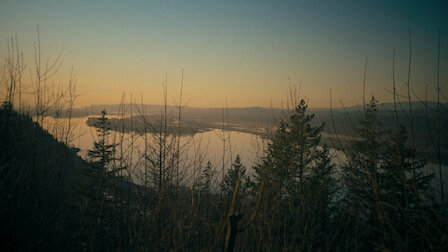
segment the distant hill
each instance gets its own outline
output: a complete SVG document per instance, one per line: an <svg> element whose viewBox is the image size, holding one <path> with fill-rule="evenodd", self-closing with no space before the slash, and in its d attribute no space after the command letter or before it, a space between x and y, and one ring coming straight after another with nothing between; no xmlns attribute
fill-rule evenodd
<svg viewBox="0 0 448 252"><path fill-rule="evenodd" d="M124 116L131 116L131 109L134 116L141 114L152 115L159 115L164 112L165 108L163 105L137 104L133 104L132 109L130 104L98 104L94 105L74 108L72 112L72 116L77 117L84 117L92 115L100 115L102 110L106 110L109 115L119 115L124 112ZM287 110L283 108L248 107L230 107L225 109L228 113L230 119L238 121L241 120L259 120L264 118L277 117ZM223 112L223 108L204 108L187 106L182 109L183 116L188 117L202 119L222 120ZM427 102L411 102L413 111L435 111L437 104L436 102L429 101ZM362 111L362 105L334 108L333 109L334 112L343 111ZM378 105L379 110L386 111L393 111L394 107L394 103L382 103ZM330 108L317 108L309 107L309 111L316 114L321 113L325 114L330 112ZM178 107L171 105L167 105L167 115L177 116L178 111ZM400 111L409 111L409 105L407 102L397 103L397 109ZM448 111L448 103L441 103L440 106L441 111ZM49 111L48 115L55 116L55 111ZM64 111L60 116L67 116Z"/></svg>
<svg viewBox="0 0 448 252"><path fill-rule="evenodd" d="M224 119L226 129L231 130L256 134L267 137L268 132L276 126L281 119L287 114L287 110L279 108L250 107L242 108L209 108L183 107L182 112L182 134L192 134L209 130L222 128ZM356 135L355 128L359 127L359 123L363 116L363 105L341 108L309 108L310 112L315 114L314 125L326 124L324 141L328 143L336 135L352 137ZM426 151L428 160L434 160L435 128L437 102L412 102L413 122L416 145L421 152ZM130 131L129 123L131 115L131 105L114 105L93 105L87 108L78 108L73 110L74 116L98 115L104 108L112 117L121 113L119 112L125 111L124 123ZM161 105L135 105L132 109L133 121L135 131L143 132L144 124L139 124L139 118L143 113L156 125L160 119L160 115L164 112L165 107ZM448 103L441 103L439 117L440 136L444 161L448 163L448 112ZM381 124L382 130L392 130L395 126L394 103L389 103L378 104L378 119ZM398 123L409 129L409 103L397 103ZM168 124L173 128L177 126L178 108L174 106L167 106ZM114 119L114 124L121 124L120 119ZM93 121L89 121L91 126Z"/></svg>

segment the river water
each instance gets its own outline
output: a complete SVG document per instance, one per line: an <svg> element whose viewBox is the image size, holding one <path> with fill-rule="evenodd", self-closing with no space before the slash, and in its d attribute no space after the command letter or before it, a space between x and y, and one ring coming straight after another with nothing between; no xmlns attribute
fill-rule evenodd
<svg viewBox="0 0 448 252"><path fill-rule="evenodd" d="M252 165L262 160L267 143L268 142L257 135L233 131L224 131L217 129L200 133L192 135L181 136L180 141L182 166L189 169L188 173L189 181L191 181L198 177L200 171L209 160L215 169L217 177L222 176L222 173L229 168L233 160L239 155L249 174L253 174ZM71 147L79 148L78 154L83 158L88 160L88 150L93 149L93 143L97 139L95 127L91 127L86 124L88 117L74 118L70 120L63 118L57 119L50 117L45 117L41 125L45 129L59 140L64 141ZM128 162L128 166L132 167L132 174L142 174L145 163L144 154L148 152L152 147L157 148L154 136L150 134L142 135L133 132L123 133L113 131L109 137L109 143L123 143L117 146L117 155L121 156ZM332 154L334 162L338 168L346 159L344 153L334 149L330 149L330 154ZM438 165L430 163L425 168L425 173L431 173L438 174ZM442 166L444 182L448 180L448 166L444 165ZM431 184L436 188L441 188L437 183L438 176L435 177ZM444 190L448 192L448 183L444 183ZM70 134L67 134L67 129L70 129ZM108 114L109 118L115 117ZM175 147L177 142L172 143Z"/></svg>
<svg viewBox="0 0 448 252"><path fill-rule="evenodd" d="M238 154L241 159L241 163L245 165L248 173L252 173L252 165L261 160L266 146L266 141L257 135L233 131L224 131L217 129L191 135L181 136L180 141L181 152L180 154L183 166L188 166L190 170L190 176L197 177L201 168L209 161L213 164L218 175L224 170L228 169ZM88 117L74 118L70 120L62 118L45 117L41 123L42 127L58 139L66 142L68 146L78 148L79 150L78 155L87 160L89 159L88 155L88 151L93 149L93 144L97 137L96 129L86 124ZM142 171L145 160L143 155L158 147L157 142L152 134L141 135L133 132L120 133L112 130L109 138L109 144L116 143L121 143L116 148L117 155L122 156L129 162L134 169L135 174ZM167 142L174 141L172 146L177 146L177 140L169 136ZM115 116L108 115L109 119Z"/></svg>

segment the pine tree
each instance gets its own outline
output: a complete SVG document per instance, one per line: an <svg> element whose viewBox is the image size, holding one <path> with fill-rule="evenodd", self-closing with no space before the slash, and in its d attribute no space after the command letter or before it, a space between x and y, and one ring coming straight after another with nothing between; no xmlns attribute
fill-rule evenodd
<svg viewBox="0 0 448 252"><path fill-rule="evenodd" d="M211 185L213 177L215 173L214 168L210 161L209 160L201 173L197 187L201 193L210 193L211 189Z"/></svg>
<svg viewBox="0 0 448 252"><path fill-rule="evenodd" d="M263 178L267 179L273 187L277 187L276 191L284 196L293 194L305 186L310 179L316 179L330 176L333 168L327 146L319 146L321 138L321 133L324 128L324 124L317 126L312 126L311 122L314 118L314 114L307 114L307 104L302 100L287 120L283 120L273 136L272 141L268 146L267 154L262 165L256 168L256 174L260 181Z"/></svg>
<svg viewBox="0 0 448 252"><path fill-rule="evenodd" d="M415 156L416 150L411 151L411 147L408 147L407 134L406 128L400 125L399 130L395 135L390 134L385 143L385 151L382 158L381 167L381 177L380 192L382 200L384 202L384 209L387 219L385 226L389 238L385 240L387 247L394 249L402 249L411 250L416 247L421 247L426 246L425 242L421 241L421 234L428 232L427 227L428 206L433 200L430 183L433 178L433 174L427 174L424 169L426 165L426 161L422 160ZM408 240L406 246L397 242L401 240Z"/></svg>
<svg viewBox="0 0 448 252"><path fill-rule="evenodd" d="M221 185L221 189L224 194L228 196L232 196L236 185L237 181L240 180L239 192L243 193L246 191L249 179L249 178L246 174L246 167L241 163L241 159L239 155L237 155L234 162L233 162L231 167L227 172L224 177Z"/></svg>
<svg viewBox="0 0 448 252"><path fill-rule="evenodd" d="M273 239L268 241L269 246L277 246L286 250L291 249L322 248L325 237L324 233L329 226L330 206L335 190L334 180L332 176L333 167L327 146L319 146L324 125L316 126L311 125L315 114L309 114L305 103L302 99L297 107L291 113L287 119L282 121L276 131L268 148L266 155L262 163L254 168L258 182L264 181L264 202L260 214L265 216L265 226L270 227L262 233L271 233L260 239Z"/></svg>
<svg viewBox="0 0 448 252"><path fill-rule="evenodd" d="M105 248L111 245L110 240L114 240L114 233L110 231L110 226L115 215L115 210L116 203L121 201L118 196L113 187L114 177L117 171L125 168L115 168L113 162L115 159L115 148L118 144L109 144L109 138L111 131L110 121L107 117L107 113L104 109L101 114L94 124L97 134L97 139L95 140L93 149L88 151L88 155L91 160L90 164L84 171L84 183L82 191L85 201L85 209L81 210L87 212L84 218L86 228L90 230L89 245L91 250L95 250L96 246Z"/></svg>
<svg viewBox="0 0 448 252"><path fill-rule="evenodd" d="M97 140L94 142L94 146L93 150L89 150L88 155L94 161L98 174L102 176L106 176L107 172L107 167L114 158L116 144L108 144L108 138L110 134L111 130L110 122L109 122L107 116L106 118L107 113L104 109L101 113L101 115L94 124L97 134Z"/></svg>
<svg viewBox="0 0 448 252"><path fill-rule="evenodd" d="M426 161L419 159L415 156L416 150L411 151L410 147L407 147L407 132L405 126L400 126L396 135L388 138L385 143L386 147L381 164L383 179L383 186L382 193L386 201L393 202L401 207L416 207L424 204L424 199L430 199L431 196L429 192L430 188L430 182L433 177L433 174L426 174L423 169L426 165Z"/></svg>
<svg viewBox="0 0 448 252"><path fill-rule="evenodd" d="M378 187L379 183L379 178L378 174L380 162L380 155L383 151L384 145L379 143L384 136L384 132L380 131L381 128L377 119L377 101L372 97L370 103L365 106L364 117L360 122L360 127L354 130L359 137L350 144L353 146L352 151L348 152L347 163L342 167L344 180L347 192L346 198L351 204L356 205L355 209L375 209L375 201L378 201L379 193Z"/></svg>
<svg viewBox="0 0 448 252"><path fill-rule="evenodd" d="M429 185L432 176L424 173L425 162L416 158L415 151L411 151L407 144L407 135L405 127L400 126L395 134L384 128L378 120L377 101L372 97L370 103L366 105L363 118L357 131L357 140L352 143L354 149L348 153L347 162L343 168L344 185L346 189L343 202L345 214L349 214L356 225L351 227L356 236L366 247L359 249L366 249L370 246L363 241L368 241L382 248L412 250L413 246L409 244L419 241L415 225L419 221L425 222L422 211L430 200ZM407 242L406 247L398 242L408 240L412 243ZM426 225L422 224L417 226L422 227ZM414 240L409 238L415 236Z"/></svg>

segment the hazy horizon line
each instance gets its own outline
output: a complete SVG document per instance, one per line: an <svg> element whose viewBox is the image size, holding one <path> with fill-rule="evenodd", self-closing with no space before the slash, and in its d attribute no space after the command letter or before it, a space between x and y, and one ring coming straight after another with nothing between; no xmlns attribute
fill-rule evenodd
<svg viewBox="0 0 448 252"><path fill-rule="evenodd" d="M278 107L256 106L209 106L205 107L199 106L194 106L184 105L183 108L211 109L248 109L252 108L271 109L288 109L287 106L283 107ZM354 107L363 106L363 103L351 105L345 106L329 106L325 107L321 106L309 106L309 103L307 103L309 109L328 109L332 108L337 109L350 108ZM124 104L118 103L111 103L107 104L101 103L99 104L94 104L77 106L73 107L76 109L81 109L86 107L99 106L119 106ZM426 104L424 103L436 104L438 101L427 100L425 101L411 101L411 103L416 104ZM164 107L164 104L144 103L143 106L157 106ZM378 102L377 104L378 106L385 105L393 104L393 102ZM166 107L173 107L178 108L178 105L171 104L167 104ZM397 104L407 104L409 101L404 101L402 102L397 102ZM143 105L140 103L132 103L134 105L139 106ZM448 102L440 102L440 104L448 104ZM129 105L130 103L126 103L123 105Z"/></svg>

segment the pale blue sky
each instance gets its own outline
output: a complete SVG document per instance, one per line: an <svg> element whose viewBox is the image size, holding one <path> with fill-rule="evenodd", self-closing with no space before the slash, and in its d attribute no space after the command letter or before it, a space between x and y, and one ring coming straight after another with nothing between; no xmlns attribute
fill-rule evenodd
<svg viewBox="0 0 448 252"><path fill-rule="evenodd" d="M170 96L175 96L179 86L181 69L185 71L185 98L191 98L190 106L216 107L223 106L226 98L230 106L269 106L270 100L276 108L284 101L288 88L288 77L295 83L302 85L302 95L308 99L311 107L329 107L329 89L333 90L335 100L342 99L347 106L361 102L363 68L365 57L369 57L367 77L367 92L376 96L381 101L390 101L390 95L384 90L392 84L392 50L396 47L397 73L397 85L404 93L408 56L408 26L412 29L413 59L411 85L416 92L423 94L426 83L431 87L435 86L437 47L437 29L441 30L442 51L441 70L442 88L447 88L448 40L448 4L444 1L254 1L132 1L10 1L0 0L0 42L17 33L29 70L32 66L33 44L36 39L36 27L39 23L43 54L53 59L63 47L64 64L54 81L66 81L71 66L76 70L78 78L78 90L83 94L79 99L79 105L102 103L118 103L122 92L132 93L138 96L142 93L146 103L162 103L161 84L167 71ZM7 43L3 41L0 45L0 56L4 57Z"/></svg>

